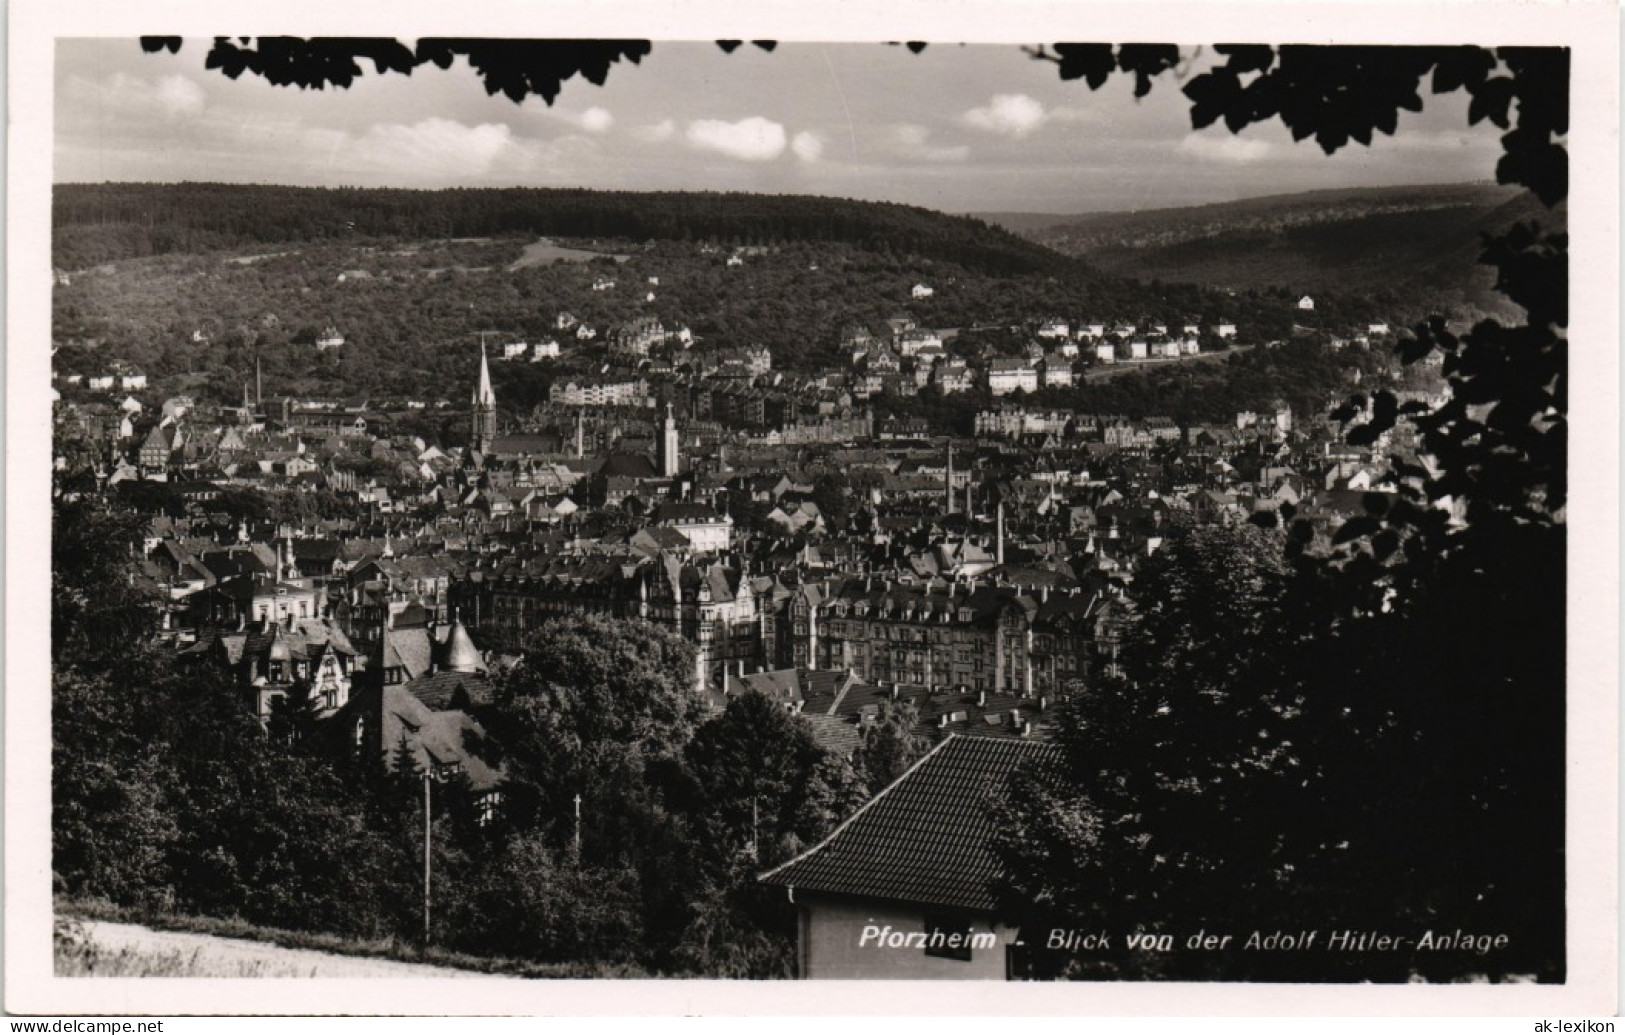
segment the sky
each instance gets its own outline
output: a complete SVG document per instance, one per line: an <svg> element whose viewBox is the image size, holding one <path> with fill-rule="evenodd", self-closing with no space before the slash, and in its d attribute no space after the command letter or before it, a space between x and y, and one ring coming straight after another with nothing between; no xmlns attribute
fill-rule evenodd
<svg viewBox="0 0 1625 1035"><path fill-rule="evenodd" d="M489 95L461 59L445 72L426 65L410 76L365 73L351 88L314 91L277 87L249 74L235 81L203 68L209 41L188 39L178 54L143 54L136 39L62 39L56 52L54 182L195 181L365 187L589 187L626 190L719 190L822 195L913 204L950 212L1073 213L1171 207L1325 188L1490 180L1501 149L1494 126L1469 127L1461 95L1425 96L1423 113L1402 113L1397 134L1326 156L1311 141L1296 145L1278 124L1251 127L1236 136L1220 125L1193 132L1177 74L1192 75L1213 55L1190 50L1187 68L1163 75L1147 98L1134 99L1131 77L1116 76L1095 93L1011 45L931 45L921 55L875 43L783 44L770 55L747 45L727 55L712 43L657 42L640 64L617 63L603 87L572 78L551 107L533 96L522 104Z"/></svg>

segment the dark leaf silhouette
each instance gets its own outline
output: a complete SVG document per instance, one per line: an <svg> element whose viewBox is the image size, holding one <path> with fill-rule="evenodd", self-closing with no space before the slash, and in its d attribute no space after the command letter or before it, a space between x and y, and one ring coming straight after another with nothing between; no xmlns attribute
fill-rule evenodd
<svg viewBox="0 0 1625 1035"><path fill-rule="evenodd" d="M1112 45L1108 44L1058 43L1053 47L1061 78L1065 80L1083 79L1090 89L1098 89L1109 79L1116 68Z"/></svg>
<svg viewBox="0 0 1625 1035"><path fill-rule="evenodd" d="M480 78L488 94L502 94L517 103L534 94L551 105L566 80L578 75L601 86L613 65L623 60L636 64L652 49L646 40L530 40L423 38L411 47L398 40L383 38L216 37L204 65L234 79L246 73L259 76L273 85L317 89L333 86L346 88L366 72L361 62L369 62L373 74L409 74L426 63L447 69L462 56ZM143 50L179 52L181 41L173 37L143 37Z"/></svg>

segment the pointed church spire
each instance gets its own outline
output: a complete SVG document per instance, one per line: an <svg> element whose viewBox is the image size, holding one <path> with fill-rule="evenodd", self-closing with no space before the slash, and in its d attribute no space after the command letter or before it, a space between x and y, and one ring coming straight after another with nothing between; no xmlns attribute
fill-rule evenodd
<svg viewBox="0 0 1625 1035"><path fill-rule="evenodd" d="M478 383L472 398L471 431L471 447L482 454L489 452L496 437L497 427L496 400L491 380L483 337L481 343L481 358Z"/></svg>
<svg viewBox="0 0 1625 1035"><path fill-rule="evenodd" d="M497 405L491 381L485 346L482 339L481 346L481 360L478 385L472 400L475 407L486 407L493 408Z"/></svg>

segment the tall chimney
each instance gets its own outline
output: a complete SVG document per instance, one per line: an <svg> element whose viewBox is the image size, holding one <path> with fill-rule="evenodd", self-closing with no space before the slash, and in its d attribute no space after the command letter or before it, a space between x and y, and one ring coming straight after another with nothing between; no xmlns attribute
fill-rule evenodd
<svg viewBox="0 0 1625 1035"><path fill-rule="evenodd" d="M255 380L256 406L263 406L263 388L260 359L258 353L256 353L255 364Z"/></svg>
<svg viewBox="0 0 1625 1035"><path fill-rule="evenodd" d="M1004 509L1002 500L997 504L996 519L996 563L1002 566L1004 562Z"/></svg>

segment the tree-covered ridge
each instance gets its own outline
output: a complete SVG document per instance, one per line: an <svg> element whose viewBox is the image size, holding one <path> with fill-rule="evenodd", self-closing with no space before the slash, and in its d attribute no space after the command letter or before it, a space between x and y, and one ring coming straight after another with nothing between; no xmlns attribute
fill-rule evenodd
<svg viewBox="0 0 1625 1035"><path fill-rule="evenodd" d="M1419 187L1364 188L1266 197L1206 206L1090 215L1039 226L1024 222L1018 229L1022 235L1114 275L1196 283L1215 288L1242 290L1286 286L1301 291L1361 292L1380 297L1401 283L1408 298L1439 309L1467 304L1498 315L1508 313L1507 300L1495 294L1493 272L1476 263L1485 234L1502 234L1521 219L1563 220L1564 210L1548 211L1532 193L1489 184L1454 184Z"/></svg>
<svg viewBox="0 0 1625 1035"><path fill-rule="evenodd" d="M1326 189L1286 194L1271 194L1208 204L1064 215L977 213L987 221L1041 241L1065 245L1058 250L1073 252L1116 244L1135 245L1168 244L1234 230L1269 229L1351 219L1382 212L1410 212L1465 208L1488 210L1503 205L1522 193L1514 188L1479 182Z"/></svg>
<svg viewBox="0 0 1625 1035"><path fill-rule="evenodd" d="M240 246L348 240L360 237L434 238L526 234L636 242L651 240L709 241L741 245L829 242L927 255L996 274L1062 270L1071 264L1051 251L972 218L951 216L914 206L817 197L704 192L611 192L595 190L526 188L427 190L335 188L184 183L180 184L72 184L56 186L53 196L53 264L69 271L126 258L207 251Z"/></svg>

